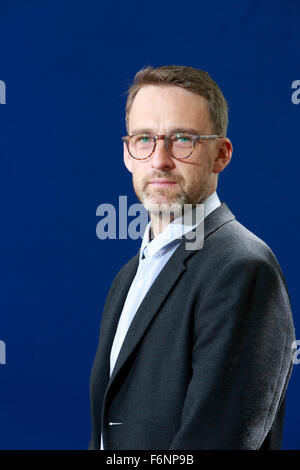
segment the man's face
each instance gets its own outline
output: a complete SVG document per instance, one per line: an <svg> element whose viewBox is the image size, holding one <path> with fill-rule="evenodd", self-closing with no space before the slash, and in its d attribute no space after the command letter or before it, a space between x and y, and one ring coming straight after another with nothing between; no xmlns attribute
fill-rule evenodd
<svg viewBox="0 0 300 470"><path fill-rule="evenodd" d="M131 158L124 143L124 161L127 168L132 174L134 187L137 197L150 212L153 205L165 205L170 206L176 204L195 204L200 203L216 190L217 175L230 161L232 147L228 139L217 139L198 142L191 156L184 160L175 160L167 152L162 139L157 142L156 150L148 160L138 160ZM130 135L138 133L150 133L154 135L164 135L181 130L195 134L214 134L205 98L177 86L164 86L148 85L141 88L134 99L129 115L128 129Z"/></svg>

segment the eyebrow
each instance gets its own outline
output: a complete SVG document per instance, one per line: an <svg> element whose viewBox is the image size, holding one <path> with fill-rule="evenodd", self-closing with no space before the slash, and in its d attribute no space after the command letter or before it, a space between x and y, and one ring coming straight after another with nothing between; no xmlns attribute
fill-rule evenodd
<svg viewBox="0 0 300 470"><path fill-rule="evenodd" d="M167 133L167 134L174 133L188 133L196 135L201 135L198 130L197 130L193 128L171 128ZM142 129L134 129L131 133L130 135L139 134L150 134L155 135L155 131L152 129L140 128Z"/></svg>

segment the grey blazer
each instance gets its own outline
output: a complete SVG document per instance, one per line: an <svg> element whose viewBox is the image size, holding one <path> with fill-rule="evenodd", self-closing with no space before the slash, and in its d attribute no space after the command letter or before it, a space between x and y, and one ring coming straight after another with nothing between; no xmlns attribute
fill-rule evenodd
<svg viewBox="0 0 300 470"><path fill-rule="evenodd" d="M92 433L89 449L99 449L101 429L103 434L104 448L108 450L135 449L163 450L226 449L280 449L286 389L292 369L291 344L294 339L294 329L288 293L282 272L274 255L268 246L238 222L226 204L222 204L206 217L204 225L205 240L200 250L187 251L183 240L154 282L135 315L123 344L111 378L109 378L109 358L114 335L126 296L138 266L139 253L119 271L108 294L102 317L99 342L91 373L90 390Z"/></svg>

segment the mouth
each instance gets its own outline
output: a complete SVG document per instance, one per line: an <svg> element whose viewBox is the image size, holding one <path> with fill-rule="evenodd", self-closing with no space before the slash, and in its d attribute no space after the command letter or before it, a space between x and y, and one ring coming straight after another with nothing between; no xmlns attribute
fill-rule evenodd
<svg viewBox="0 0 300 470"><path fill-rule="evenodd" d="M156 180L152 180L147 184L155 185L161 187L168 186L172 186L177 184L176 182L171 180L165 179L158 179Z"/></svg>

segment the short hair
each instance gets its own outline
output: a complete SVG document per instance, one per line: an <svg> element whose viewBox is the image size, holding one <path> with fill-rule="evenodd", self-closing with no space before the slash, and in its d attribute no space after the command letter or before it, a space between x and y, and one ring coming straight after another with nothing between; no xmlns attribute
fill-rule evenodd
<svg viewBox="0 0 300 470"><path fill-rule="evenodd" d="M214 133L225 137L227 132L228 120L228 104L223 94L218 86L206 71L185 66L170 65L156 68L149 66L140 70L136 74L133 82L128 91L126 107L126 125L128 130L129 113L134 100L139 90L146 85L160 85L158 86L171 85L178 86L190 91L203 97L207 102L209 113L213 128Z"/></svg>

